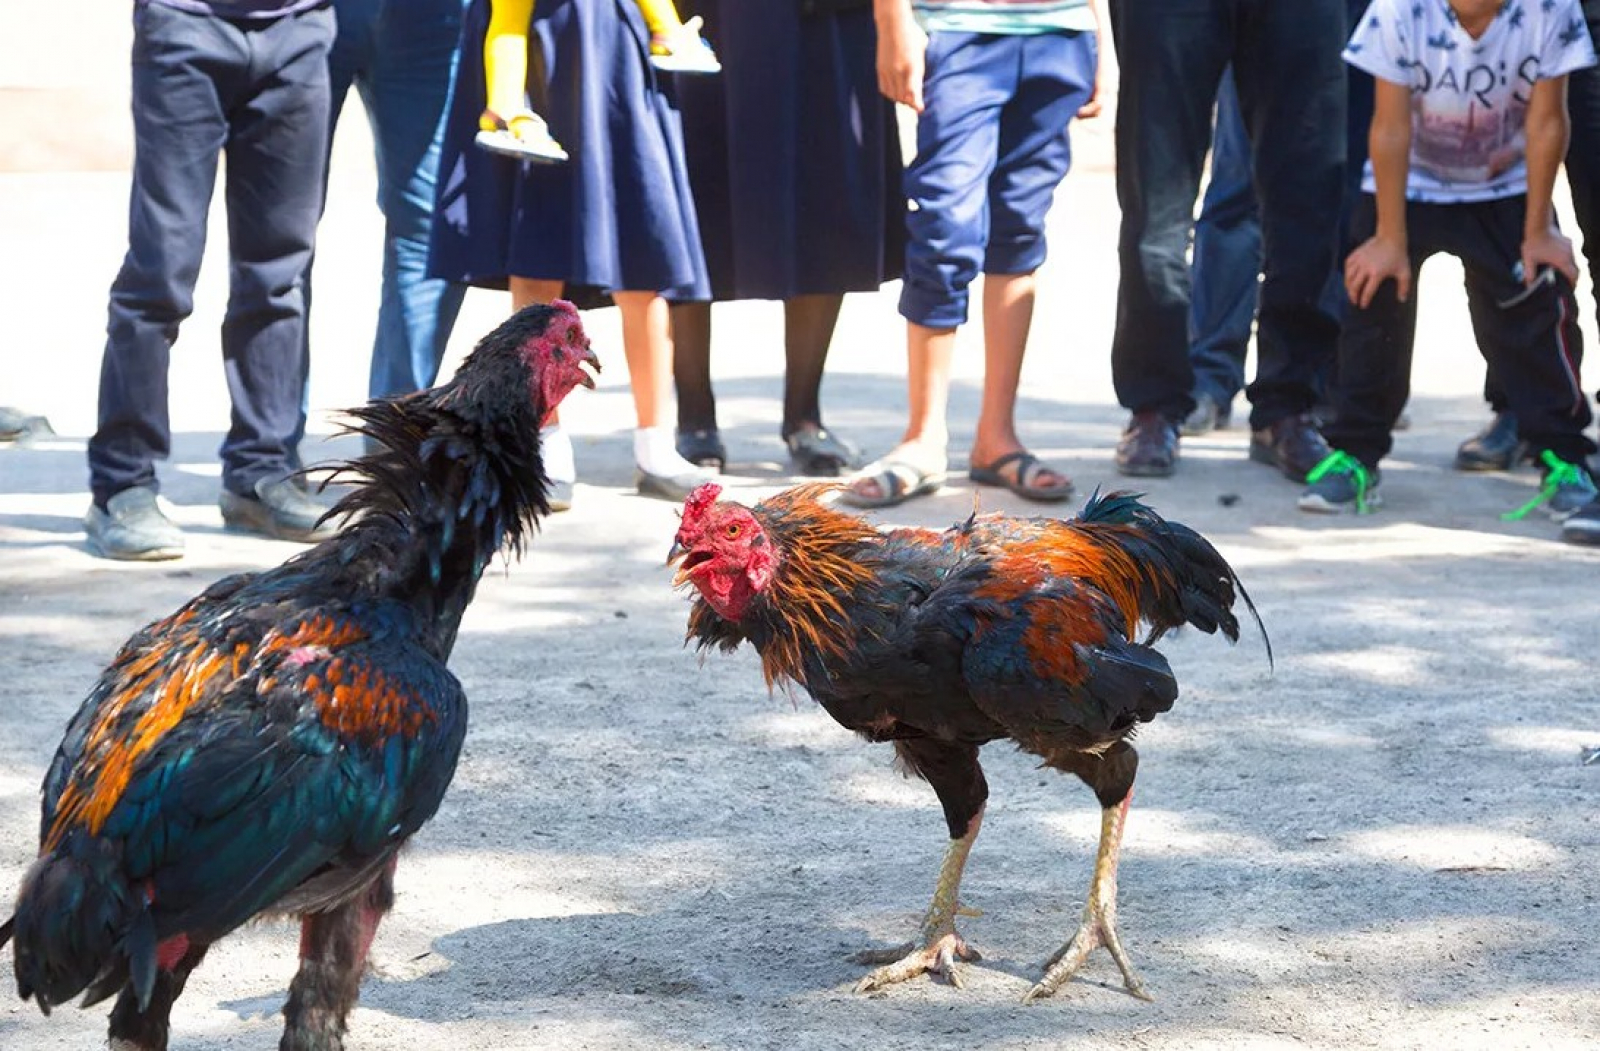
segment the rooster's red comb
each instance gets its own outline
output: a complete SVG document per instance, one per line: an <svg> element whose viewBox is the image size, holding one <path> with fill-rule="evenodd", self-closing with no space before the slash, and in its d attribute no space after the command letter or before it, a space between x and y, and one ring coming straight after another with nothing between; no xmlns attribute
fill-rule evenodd
<svg viewBox="0 0 1600 1051"><path fill-rule="evenodd" d="M686 501L682 518L684 522L692 522L703 516L716 501L722 491L722 487L715 483L709 482L701 485L691 492Z"/></svg>

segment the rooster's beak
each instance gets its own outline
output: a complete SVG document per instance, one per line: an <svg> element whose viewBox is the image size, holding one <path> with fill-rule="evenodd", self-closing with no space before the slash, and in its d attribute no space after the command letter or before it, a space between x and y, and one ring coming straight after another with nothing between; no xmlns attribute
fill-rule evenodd
<svg viewBox="0 0 1600 1051"><path fill-rule="evenodd" d="M675 539L669 551L665 564L670 567L685 557L688 553L688 549ZM689 573L687 569L680 568L674 577L673 588L680 587L689 580Z"/></svg>
<svg viewBox="0 0 1600 1051"><path fill-rule="evenodd" d="M582 385L591 390L596 388L596 377L588 372L583 370L581 366L585 365L592 366L595 374L601 373L602 368L598 357L591 348L586 347L583 355L580 360L580 372Z"/></svg>

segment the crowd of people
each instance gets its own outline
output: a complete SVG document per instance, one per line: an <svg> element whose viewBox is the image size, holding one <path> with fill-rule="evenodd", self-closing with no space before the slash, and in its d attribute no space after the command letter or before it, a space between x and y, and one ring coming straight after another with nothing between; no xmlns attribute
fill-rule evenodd
<svg viewBox="0 0 1600 1051"><path fill-rule="evenodd" d="M219 163L225 156L231 290L221 338L233 413L222 456L221 514L230 527L291 540L320 540L330 528L299 470L309 376L312 261L335 125L353 86L371 122L386 238L369 393L389 397L433 384L467 286L509 290L509 309L560 298L618 308L636 423L632 445L639 493L677 501L728 466L717 420L711 341L714 302L782 300L786 363L779 431L798 475L845 477L844 502L883 508L938 490L948 475L947 407L955 339L980 272L986 370L967 476L1044 504L1068 499L1074 483L1026 448L1014 414L1053 194L1071 165L1070 124L1099 114L1104 49L1114 46L1121 71L1115 129L1120 268L1111 359L1116 397L1130 414L1114 460L1126 476L1166 476L1177 470L1182 438L1228 424L1241 391L1249 400L1249 455L1299 484L1304 511L1366 513L1381 504L1380 467L1407 405L1418 267L1437 251L1460 257L1493 420L1457 452L1463 471L1536 464L1544 481L1536 499L1573 542L1600 543L1600 520L1575 292L1580 270L1551 202L1563 162L1592 279L1600 286L1600 0L1228 0L1203 7L1169 0L974 0L685 0L342 0L136 0L132 98L136 141L127 256L112 288L96 432L89 444L91 549L110 559L179 558L184 537L159 508L156 463L170 452L166 370L180 324L189 315ZM898 280L906 330L908 417L900 442L872 462L822 421L821 380L844 295ZM542 436L556 510L571 506L578 465L558 420ZM916 111L916 152L903 164L894 105ZM1256 376L1243 375L1253 332Z"/></svg>

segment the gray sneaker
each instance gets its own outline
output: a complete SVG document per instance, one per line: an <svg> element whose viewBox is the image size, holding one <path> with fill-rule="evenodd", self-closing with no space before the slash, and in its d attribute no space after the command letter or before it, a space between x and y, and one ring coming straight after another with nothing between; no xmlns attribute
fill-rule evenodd
<svg viewBox="0 0 1600 1051"><path fill-rule="evenodd" d="M1562 539L1570 543L1600 545L1600 497L1597 497L1565 519L1562 528Z"/></svg>
<svg viewBox="0 0 1600 1051"><path fill-rule="evenodd" d="M319 523L327 508L313 500L291 477L259 479L254 485L253 496L242 496L225 489L218 500L224 523L232 530L286 540L302 542L317 542L333 536L339 531L332 522Z"/></svg>
<svg viewBox="0 0 1600 1051"><path fill-rule="evenodd" d="M1231 405L1222 405L1211 394L1202 392L1195 395L1195 407L1184 420L1180 427L1180 434L1184 436L1200 436L1228 426L1231 420Z"/></svg>
<svg viewBox="0 0 1600 1051"><path fill-rule="evenodd" d="M130 561L156 561L182 558L186 542L181 532L164 514L157 503L155 490L134 486L116 494L109 499L104 510L92 504L84 520L90 550L102 558Z"/></svg>

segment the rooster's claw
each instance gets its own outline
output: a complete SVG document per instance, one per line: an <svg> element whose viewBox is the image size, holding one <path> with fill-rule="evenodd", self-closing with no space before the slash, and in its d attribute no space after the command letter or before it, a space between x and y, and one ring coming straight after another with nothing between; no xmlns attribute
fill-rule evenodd
<svg viewBox="0 0 1600 1051"><path fill-rule="evenodd" d="M855 993L866 993L931 972L942 973L952 986L959 990L964 988L958 961L973 961L981 959L981 954L952 929L919 949L913 942L891 950L866 950L852 956L854 962L865 964L886 963L861 979L855 986Z"/></svg>

